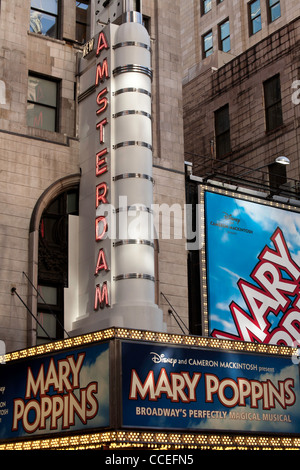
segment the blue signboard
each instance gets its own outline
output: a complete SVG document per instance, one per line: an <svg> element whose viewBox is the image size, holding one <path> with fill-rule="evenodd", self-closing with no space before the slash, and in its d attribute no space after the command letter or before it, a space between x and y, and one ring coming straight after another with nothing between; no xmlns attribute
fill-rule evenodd
<svg viewBox="0 0 300 470"><path fill-rule="evenodd" d="M274 356L210 350L164 345L123 342L122 347L122 387L123 427L162 429L166 430L215 431L296 434L300 434L300 403L299 370L290 357Z"/></svg>
<svg viewBox="0 0 300 470"><path fill-rule="evenodd" d="M300 293L299 289L300 273L300 213L236 197L205 191L206 262L207 274L206 279L208 306L209 335L220 338L229 338L235 340L254 341L259 343L298 346L300 339Z"/></svg>
<svg viewBox="0 0 300 470"><path fill-rule="evenodd" d="M61 352L50 356L46 356L9 362L0 366L0 439L19 438L74 431L109 426L109 343L103 343L83 348Z"/></svg>

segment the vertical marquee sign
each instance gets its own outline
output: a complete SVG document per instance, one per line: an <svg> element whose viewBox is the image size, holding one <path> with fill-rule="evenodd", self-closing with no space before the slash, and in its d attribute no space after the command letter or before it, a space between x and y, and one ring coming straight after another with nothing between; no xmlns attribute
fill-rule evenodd
<svg viewBox="0 0 300 470"><path fill-rule="evenodd" d="M84 57L79 63L80 86L79 107L80 160L81 176L79 206L79 238L78 315L72 329L72 334L80 334L114 326L162 331L164 327L162 312L155 303L155 277L152 203L153 199L152 153L152 118L151 114L152 94L151 44L149 35L142 23L141 12L127 11L122 18L123 23L119 25L109 23L84 47Z"/></svg>
<svg viewBox="0 0 300 470"><path fill-rule="evenodd" d="M110 124L107 114L109 112L108 89L109 85L108 82L110 77L109 73L107 56L103 55L110 48L104 30L98 34L96 57L101 59L102 54L104 58L96 65L96 76L95 80L96 92L96 116L97 143L95 168L96 184L95 207L96 207L95 230L95 237L97 257L95 272L95 276L98 280L102 273L109 272L109 267L106 250L102 243L107 231L107 217L104 215L98 215L98 211L102 212L102 207L109 203L108 198L108 183L106 177L109 172L108 156L109 152L106 135L110 133L105 131ZM95 287L94 306L94 311L109 306L109 298L108 283L105 279L102 284L97 282Z"/></svg>
<svg viewBox="0 0 300 470"><path fill-rule="evenodd" d="M108 235L111 203L110 199L111 191L111 90L112 50L111 46L112 38L112 32L117 26L109 25L95 37L85 46L83 57L80 61L79 69L80 83L79 109L80 143L80 156L81 176L79 209L80 213L79 246L79 314L78 320L88 321L85 313L97 312L110 306L111 266L111 239Z"/></svg>

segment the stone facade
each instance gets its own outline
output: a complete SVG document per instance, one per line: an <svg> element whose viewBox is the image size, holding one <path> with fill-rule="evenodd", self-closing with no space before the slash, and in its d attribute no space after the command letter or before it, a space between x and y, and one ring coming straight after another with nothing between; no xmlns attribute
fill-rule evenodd
<svg viewBox="0 0 300 470"><path fill-rule="evenodd" d="M286 155L291 162L287 169L287 176L295 187L299 178L299 126L300 108L295 99L299 74L299 39L300 23L299 18L293 20L239 54L221 67L204 67L201 73L190 80L185 81L183 94L184 98L185 149L187 153L186 158L195 162L194 173L203 176L210 173L213 167L231 175L245 172L243 167L256 169L272 164L277 156ZM283 124L272 131L267 131L264 95L264 82L278 74L280 80L281 100ZM226 105L229 105L231 151L225 156L221 164L216 163L215 140L215 125L214 112ZM268 172L254 175L262 179L262 183L268 183ZM281 2L284 10L286 2Z"/></svg>
<svg viewBox="0 0 300 470"><path fill-rule="evenodd" d="M201 6L202 1L194 0L190 0L186 2L181 2L181 21L182 51L183 72L184 82L189 81L204 70L208 68L214 67L218 68L269 36L273 33L294 20L299 16L299 2L296 0L280 0L280 16L274 21L270 21L270 14L268 8L269 0L260 0L261 29L254 34L251 34L249 25L250 19L249 11L251 2L250 0L221 0L223 1L213 0L210 3L210 10L204 15ZM231 46L229 52L222 52L220 44L220 35L219 26L227 19L229 20L230 30L230 40ZM214 53L210 56L204 59L203 52L203 43L202 38L208 31L212 31L213 39L213 49Z"/></svg>
<svg viewBox="0 0 300 470"><path fill-rule="evenodd" d="M7 351L17 350L35 344L35 322L16 295L11 294L13 286L32 313L36 315L36 294L29 284L27 276L33 281L37 281L37 243L39 222L43 209L64 189L80 181L77 99L79 92L77 72L77 62L82 53L82 46L76 42L76 1L62 0L60 39L55 39L39 34L29 32L30 0L1 0L0 11L0 145L1 153L0 200L1 222L0 228L1 262L0 285L0 339L5 342ZM178 1L163 2L143 0L143 14L149 18L154 75L153 90L154 196L156 204L184 204L185 192L183 138L180 40L178 33L180 18ZM178 313L187 321L187 285L185 239L179 240L159 240L159 249L157 273L157 303L163 308L169 332L178 332L178 326L168 312L169 307L161 292L166 296ZM28 72L52 78L60 82L59 111L59 127L56 133L27 126Z"/></svg>

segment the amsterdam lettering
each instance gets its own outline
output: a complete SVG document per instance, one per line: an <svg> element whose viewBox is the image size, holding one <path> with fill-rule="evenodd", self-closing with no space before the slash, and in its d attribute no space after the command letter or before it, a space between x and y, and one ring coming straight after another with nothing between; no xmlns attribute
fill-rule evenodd
<svg viewBox="0 0 300 470"><path fill-rule="evenodd" d="M271 237L275 250L265 246L258 257L259 261L250 275L254 283L250 283L242 279L238 280L238 287L249 310L249 313L235 302L230 303L230 310L239 335L234 335L216 330L212 331L212 336L220 338L230 338L235 340L252 341L262 343L293 346L292 345L300 342L300 294L299 290L300 268L293 260L281 229L277 228ZM276 327L272 329L267 317L271 314L281 317Z"/></svg>
<svg viewBox="0 0 300 470"><path fill-rule="evenodd" d="M235 379L228 377L220 380L215 374L205 373L194 373L191 378L190 373L184 372L176 373L172 372L168 375L166 369L162 368L156 381L152 370L150 370L143 384L136 370L132 370L129 397L130 400L147 399L153 402L157 401L164 396L173 403L189 403L197 401L196 390L201 384L204 389L205 399L205 403L221 403L224 407L231 408L238 406L243 407L249 406L256 410L260 403L263 410L272 410L279 405L283 410L295 404L296 398L293 388L295 386L293 378L288 378L284 380L280 380L275 384L269 380L263 381L255 380L251 380L241 377ZM202 387L200 392L202 397Z"/></svg>
<svg viewBox="0 0 300 470"><path fill-rule="evenodd" d="M78 354L77 361L72 355L56 363L52 357L46 372L44 364L42 364L36 377L29 366L27 374L26 390L24 399L20 398L14 399L12 431L16 431L20 423L28 434L41 430L47 429L54 430L58 430L58 421L61 420L61 429L68 429L75 425L75 421L76 417L80 419L82 423L86 424L88 420L93 419L98 411L98 402L95 395L98 393L98 386L97 382L90 382L86 387L80 388L80 373L86 353Z"/></svg>
<svg viewBox="0 0 300 470"><path fill-rule="evenodd" d="M97 64L96 69L95 85L97 90L96 97L96 112L97 120L96 124L97 140L99 147L95 157L95 176L99 181L96 186L95 195L95 205L96 211L100 206L104 206L109 203L108 198L108 187L107 182L102 179L108 172L108 161L109 151L106 143L105 132L109 123L107 117L104 116L109 104L108 99L108 89L105 83L109 78L109 70L107 58L104 58L103 61ZM109 292L107 282L103 282L102 284L98 283L95 288L94 309L96 311L109 306ZM97 245L100 245L108 229L108 224L105 216L96 216L95 225L95 241ZM102 271L109 272L109 267L106 254L104 248L99 246L94 275L97 277ZM100 32L97 41L96 56L99 57L103 51L109 49L108 42L104 32Z"/></svg>

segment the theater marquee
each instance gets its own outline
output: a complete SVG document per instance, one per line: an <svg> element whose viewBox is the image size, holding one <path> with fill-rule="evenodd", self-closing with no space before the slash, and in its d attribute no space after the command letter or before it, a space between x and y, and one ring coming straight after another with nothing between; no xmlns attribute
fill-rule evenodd
<svg viewBox="0 0 300 470"><path fill-rule="evenodd" d="M275 346L191 336L172 335L148 331L112 328L93 333L8 354L0 367L0 449L95 448L113 448L143 446L175 448L180 442L184 447L211 448L217 441L226 446L239 447L243 441L245 449L255 445L300 448L299 402L300 398L299 365L296 349Z"/></svg>

